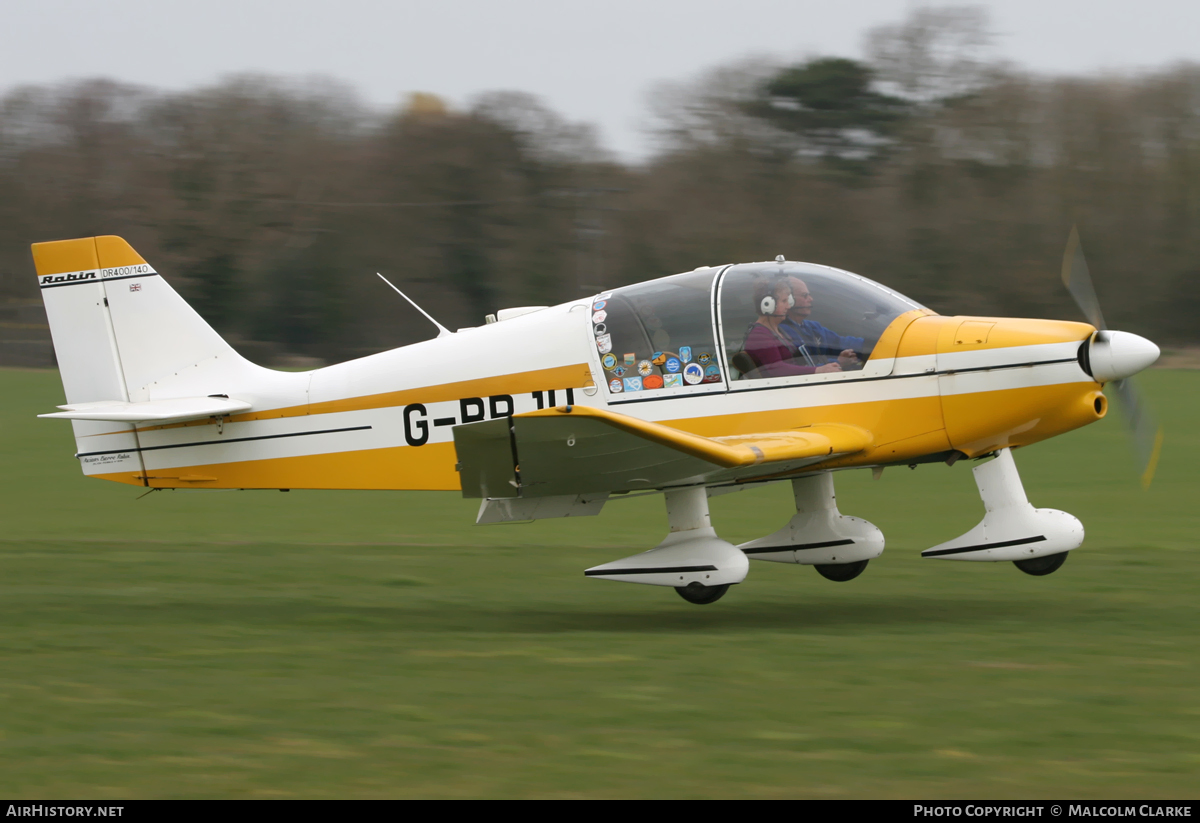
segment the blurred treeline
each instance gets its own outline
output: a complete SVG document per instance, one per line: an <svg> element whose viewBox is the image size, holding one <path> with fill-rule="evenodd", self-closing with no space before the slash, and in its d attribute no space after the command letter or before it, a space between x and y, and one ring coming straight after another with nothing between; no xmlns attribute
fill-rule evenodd
<svg viewBox="0 0 1200 823"><path fill-rule="evenodd" d="M430 337L429 325L373 275L379 270L450 328L481 324L485 314L507 306L551 303L704 265L786 257L842 267L879 280L943 313L1080 318L1057 276L1070 225L1078 224L1109 324L1170 342L1200 343L1200 65L1181 65L1151 73L1064 78L1037 76L987 59L988 21L978 9L918 9L906 21L870 32L863 60L823 58L786 66L759 59L715 70L689 83L658 88L652 100L654 155L635 164L616 161L600 146L592 127L568 122L526 93L485 93L460 110L420 93L392 112L373 111L336 83L248 76L180 94L97 81L10 90L0 101L0 301L36 298L29 242L106 233L123 235L219 329L261 361L288 352L335 360Z"/></svg>

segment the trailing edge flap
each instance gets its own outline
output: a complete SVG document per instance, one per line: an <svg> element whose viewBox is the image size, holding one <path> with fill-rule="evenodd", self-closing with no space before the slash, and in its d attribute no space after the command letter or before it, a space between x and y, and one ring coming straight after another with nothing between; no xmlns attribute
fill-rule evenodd
<svg viewBox="0 0 1200 823"><path fill-rule="evenodd" d="M705 437L610 411L582 406L565 406L516 415L511 421L498 420L455 427L454 432L464 497L527 497L658 488L686 483L718 482L787 472L834 456L857 452L873 442L869 431L847 424L820 424L783 432L717 437Z"/></svg>
<svg viewBox="0 0 1200 823"><path fill-rule="evenodd" d="M252 404L244 401L217 396L168 399L143 402L105 401L59 406L61 412L38 415L39 418L128 422L169 422L235 414L250 410Z"/></svg>

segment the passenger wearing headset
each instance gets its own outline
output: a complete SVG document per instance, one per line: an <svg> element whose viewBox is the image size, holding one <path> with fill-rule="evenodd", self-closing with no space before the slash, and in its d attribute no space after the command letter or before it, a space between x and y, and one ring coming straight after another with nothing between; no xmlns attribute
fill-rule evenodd
<svg viewBox="0 0 1200 823"><path fill-rule="evenodd" d="M803 348L798 348L780 332L779 327L795 304L791 286L786 278L777 278L758 285L754 292L754 304L760 316L750 328L743 344L743 349L753 360L758 367L757 372L759 377L772 377L837 372L843 371L837 362L818 366Z"/></svg>

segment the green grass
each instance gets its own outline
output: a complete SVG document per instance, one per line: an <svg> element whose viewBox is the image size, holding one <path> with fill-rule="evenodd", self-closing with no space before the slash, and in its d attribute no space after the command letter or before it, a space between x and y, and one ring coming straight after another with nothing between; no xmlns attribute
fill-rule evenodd
<svg viewBox="0 0 1200 823"><path fill-rule="evenodd" d="M1197 611L1200 372L1158 371L1143 381L1168 429L1167 445L1153 490L1140 491L1118 417L1016 454L1032 501L1076 513L1089 529L1087 541L1058 573L1041 579L1023 575L1011 565L922 561L917 552L974 526L982 512L967 464L887 470L879 482L863 471L837 475L841 509L874 521L888 536L888 551L853 583L833 584L806 568L754 562L748 580L712 606L691 606L666 589L584 579L583 568L653 546L666 531L660 498L614 502L598 518L474 528L474 504L450 493L254 492L152 494L80 476L67 424L33 418L62 400L56 373L0 370L0 523L0 797L1197 797L1200 784L1200 616ZM714 519L721 535L738 542L773 531L791 514L787 484L713 499Z"/></svg>

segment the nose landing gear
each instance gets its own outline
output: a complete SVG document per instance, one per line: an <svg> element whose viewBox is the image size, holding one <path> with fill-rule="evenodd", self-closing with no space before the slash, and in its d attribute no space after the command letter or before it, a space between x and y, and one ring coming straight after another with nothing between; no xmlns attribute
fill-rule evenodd
<svg viewBox="0 0 1200 823"><path fill-rule="evenodd" d="M1035 509L1028 500L1010 451L1006 448L998 451L994 460L978 465L972 472L985 508L984 518L977 526L959 537L922 552L922 557L961 561L1013 561L1022 572L1037 576L1050 574L1062 565L1068 552L1080 546L1084 538L1084 529L1079 520L1067 513L1050 509Z"/></svg>

